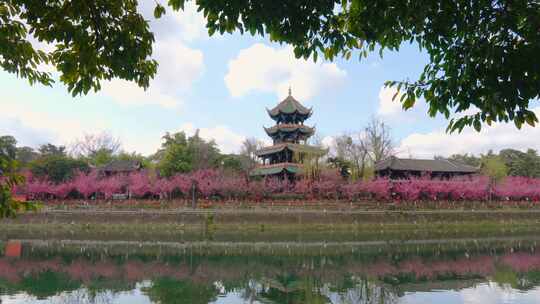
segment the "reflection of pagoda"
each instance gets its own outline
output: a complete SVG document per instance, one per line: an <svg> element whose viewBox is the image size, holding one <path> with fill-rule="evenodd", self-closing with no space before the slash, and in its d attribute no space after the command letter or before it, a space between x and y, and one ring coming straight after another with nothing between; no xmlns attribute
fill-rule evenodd
<svg viewBox="0 0 540 304"><path fill-rule="evenodd" d="M273 139L273 145L262 149L256 152L256 155L262 159L263 163L252 171L251 176L276 176L292 178L301 171L303 160L310 155L319 156L324 155L326 151L317 147L307 145L307 140L315 133L315 127L304 126L304 121L312 115L312 110L305 107L291 96L291 91L289 88L289 96L272 109L267 111L271 118L276 122L275 126L269 128L265 128L266 133Z"/></svg>

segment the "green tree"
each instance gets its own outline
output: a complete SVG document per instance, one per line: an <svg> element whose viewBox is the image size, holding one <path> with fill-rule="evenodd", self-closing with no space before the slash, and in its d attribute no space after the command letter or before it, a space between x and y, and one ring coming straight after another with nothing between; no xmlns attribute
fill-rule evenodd
<svg viewBox="0 0 540 304"><path fill-rule="evenodd" d="M39 153L35 152L33 148L29 147L17 147L16 158L21 168L27 167L30 162L38 158L39 157Z"/></svg>
<svg viewBox="0 0 540 304"><path fill-rule="evenodd" d="M37 205L26 202L21 202L14 199L12 195L12 190L15 186L24 182L24 178L17 173L18 165L16 159L17 152L16 141L14 137L10 136L1 136L0 139L0 218L15 216L16 213L27 210L35 210L36 206Z"/></svg>
<svg viewBox="0 0 540 304"><path fill-rule="evenodd" d="M221 168L227 172L237 173L241 173L245 171L244 170L243 164L246 162L245 157L246 156L233 154L228 154L226 155L222 155L221 160Z"/></svg>
<svg viewBox="0 0 540 304"><path fill-rule="evenodd" d="M158 160L158 168L161 175L168 177L181 172L188 172L192 170L193 166L193 162L191 152L188 148L188 144L186 134L182 132L171 134L168 133L164 136L161 150L157 152L155 156Z"/></svg>
<svg viewBox="0 0 540 304"><path fill-rule="evenodd" d="M499 155L504 162L508 169L508 175L515 176L538 177L540 176L540 158L538 155L536 150L530 149L524 152L518 150L510 149L504 149L499 152Z"/></svg>
<svg viewBox="0 0 540 304"><path fill-rule="evenodd" d="M264 143L257 139L258 138L247 138L243 141L240 149L240 153L242 164L242 170L246 178L249 179L249 175L252 170L256 167L259 162L258 157L256 152L264 147Z"/></svg>
<svg viewBox="0 0 540 304"><path fill-rule="evenodd" d="M143 288L143 292L149 297L151 301L155 303L168 304L206 304L215 301L218 294L216 287L211 284L207 285L199 284L185 280L180 280L164 277L165 278L160 278L153 281L150 287Z"/></svg>
<svg viewBox="0 0 540 304"><path fill-rule="evenodd" d="M370 161L369 153L367 145L367 139L361 131L356 134L350 135L343 135L334 137L333 144L334 142L335 157L330 160L336 168L340 168L341 175L349 177L354 181L364 176L364 172L368 161Z"/></svg>
<svg viewBox="0 0 540 304"><path fill-rule="evenodd" d="M339 172L341 176L345 179L349 179L351 176L351 169L352 165L350 161L338 156L334 157L327 158L327 162L330 166L332 168L338 169Z"/></svg>
<svg viewBox="0 0 540 304"><path fill-rule="evenodd" d="M484 175L488 176L495 183L501 181L505 177L506 177L508 173L508 169L503 160L500 156L489 154L482 158L481 171Z"/></svg>
<svg viewBox="0 0 540 304"><path fill-rule="evenodd" d="M454 1L344 0L310 1L248 0L230 1L206 0L195 2L206 18L209 34L238 31L269 36L270 40L293 45L295 56L317 60L320 55L331 61L341 56L347 59L354 55L362 58L377 50L382 56L387 50L394 51L407 43L415 43L428 54L428 61L419 77L412 81L394 80L386 83L402 92L399 98L405 110L411 107L421 98L429 104L429 116L441 114L450 119L448 130L460 130L466 126L473 126L477 131L485 124L500 121L513 121L519 129L524 123L535 125L538 119L530 109L530 102L540 95L540 61L531 59L540 53L540 3L536 1L518 1L458 0ZM55 1L7 0L0 3L0 66L7 71L28 79L32 83L51 85L52 76L38 68L40 63L50 63L60 72L60 79L73 95L101 89L101 81L116 77L132 81L145 88L157 71L157 63L150 59L154 37L149 30L148 23L137 10L137 0ZM34 36L37 40L54 45L55 49L49 53L33 48L28 36ZM182 10L187 0L168 0L167 4L175 10ZM154 13L157 18L166 12L164 7L158 3ZM455 115L469 109L479 109L475 114Z"/></svg>
<svg viewBox="0 0 540 304"><path fill-rule="evenodd" d="M90 164L97 167L105 165L109 163L115 158L111 151L107 149L101 149L97 151L96 151L88 158L87 159Z"/></svg>
<svg viewBox="0 0 540 304"><path fill-rule="evenodd" d="M41 146L38 150L41 152L40 156L35 160L29 163L30 170L35 177L42 178L47 178L53 182L58 183L67 181L71 179L77 171L88 171L89 169L87 162L81 159L76 159L66 154L64 146L56 146L51 144L47 144Z"/></svg>
<svg viewBox="0 0 540 304"><path fill-rule="evenodd" d="M138 153L134 152L130 153L123 151L122 151L113 157L117 160L122 160L139 161L145 169L146 168L152 167L152 163L151 163L150 159Z"/></svg>
<svg viewBox="0 0 540 304"><path fill-rule="evenodd" d="M154 36L149 30L148 22L137 10L138 0L59 1L7 0L0 3L0 66L7 71L29 80L31 84L36 83L50 85L54 82L51 74L39 68L39 64L46 63L52 65L60 74L60 80L73 95L101 89L101 81L108 80L116 77L136 82L139 86L148 87L149 81L156 73L157 63L150 58ZM54 46L54 50L49 53L32 45L31 37L37 40Z"/></svg>
<svg viewBox="0 0 540 304"><path fill-rule="evenodd" d="M45 299L63 292L67 292L75 290L81 287L81 283L73 280L65 273L55 272L51 270L47 270L45 271L25 276L20 283L20 289L39 299Z"/></svg>
<svg viewBox="0 0 540 304"><path fill-rule="evenodd" d="M218 167L222 158L219 150L214 140L207 141L199 136L199 130L197 130L194 135L188 138L188 147L193 157L193 169L196 170L212 168Z"/></svg>
<svg viewBox="0 0 540 304"><path fill-rule="evenodd" d="M65 146L57 146L50 143L46 144L43 144L37 149L41 156L65 156L67 155Z"/></svg>
<svg viewBox="0 0 540 304"><path fill-rule="evenodd" d="M160 150L152 157L158 161L157 167L162 176L171 176L177 173L183 173L201 169L216 168L220 166L222 157L214 141L206 141L200 137L197 130L193 136L187 137L184 131L172 134L167 133L163 138L164 141Z"/></svg>
<svg viewBox="0 0 540 304"><path fill-rule="evenodd" d="M466 154L454 154L452 155L447 159L452 160L468 165L476 167L480 166L481 160L480 158L475 156L472 154L464 153Z"/></svg>

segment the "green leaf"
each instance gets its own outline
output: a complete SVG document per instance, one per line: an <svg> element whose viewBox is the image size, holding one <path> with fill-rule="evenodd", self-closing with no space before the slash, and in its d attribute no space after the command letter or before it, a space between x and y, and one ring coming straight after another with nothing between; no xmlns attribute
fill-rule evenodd
<svg viewBox="0 0 540 304"><path fill-rule="evenodd" d="M154 17L157 19L161 18L166 12L165 8L161 5L159 4L157 4L154 10Z"/></svg>
<svg viewBox="0 0 540 304"><path fill-rule="evenodd" d="M408 97L403 103L402 105L403 109L407 110L413 107L415 103L415 98L413 97Z"/></svg>
<svg viewBox="0 0 540 304"><path fill-rule="evenodd" d="M481 123L479 119L475 119L473 124L474 128L477 132L480 132L481 130Z"/></svg>

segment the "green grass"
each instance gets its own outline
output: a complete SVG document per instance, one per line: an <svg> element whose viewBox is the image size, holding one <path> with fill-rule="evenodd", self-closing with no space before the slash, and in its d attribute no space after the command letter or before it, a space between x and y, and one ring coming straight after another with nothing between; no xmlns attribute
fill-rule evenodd
<svg viewBox="0 0 540 304"><path fill-rule="evenodd" d="M81 239L104 240L148 240L181 241L213 240L218 241L349 241L394 240L483 237L500 236L535 235L540 232L540 222L536 220L522 220L518 221L506 220L488 220L457 222L431 221L416 222L358 223L349 224L333 223L241 223L221 223L213 220L197 223L185 224L172 222L98 223L0 223L0 239L22 238L41 239Z"/></svg>

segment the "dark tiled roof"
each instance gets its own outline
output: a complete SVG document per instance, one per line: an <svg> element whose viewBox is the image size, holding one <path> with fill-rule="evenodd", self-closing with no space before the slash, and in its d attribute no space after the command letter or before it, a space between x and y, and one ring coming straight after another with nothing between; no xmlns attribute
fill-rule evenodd
<svg viewBox="0 0 540 304"><path fill-rule="evenodd" d="M252 176L264 176L269 175L278 174L284 171L287 171L294 174L299 173L301 170L301 166L300 164L292 163L281 163L277 164L268 165L264 166L260 166L251 171L250 174Z"/></svg>
<svg viewBox="0 0 540 304"><path fill-rule="evenodd" d="M314 128L303 125L297 124L279 124L269 128L264 128L266 132L268 135L272 135L278 132L278 131L287 132L293 132L298 130L302 132L303 133L311 135L313 134L315 130Z"/></svg>
<svg viewBox="0 0 540 304"><path fill-rule="evenodd" d="M114 172L119 172L134 171L138 170L142 167L140 162L135 160L115 160L99 168L101 171Z"/></svg>
<svg viewBox="0 0 540 304"><path fill-rule="evenodd" d="M276 116L280 114L280 113L289 114L296 113L294 112L304 115L311 115L311 109L309 109L303 106L300 102L295 99L290 94L289 96L279 103L277 106L270 110L267 110L270 115L272 116Z"/></svg>
<svg viewBox="0 0 540 304"><path fill-rule="evenodd" d="M478 168L450 160L442 159L430 160L432 159L406 159L391 157L380 162L375 165L375 171L380 171L388 169L392 170L401 171L433 172L447 172L473 173L478 172Z"/></svg>
<svg viewBox="0 0 540 304"><path fill-rule="evenodd" d="M265 147L255 152L257 156L272 154L281 151L287 148L292 151L300 153L307 153L319 155L327 154L328 150L313 146L300 144L288 143L282 143L271 146Z"/></svg>

